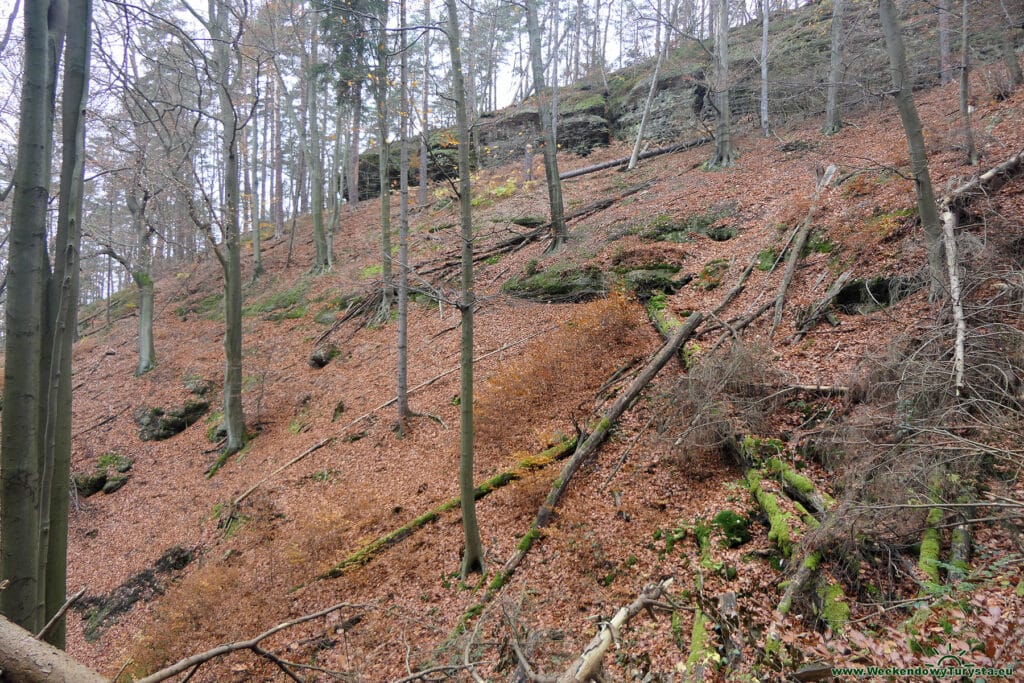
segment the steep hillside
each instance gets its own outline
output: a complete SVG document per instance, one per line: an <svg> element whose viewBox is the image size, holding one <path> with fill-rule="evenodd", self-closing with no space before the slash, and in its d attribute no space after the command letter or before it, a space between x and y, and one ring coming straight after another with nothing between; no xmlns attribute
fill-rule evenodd
<svg viewBox="0 0 1024 683"><path fill-rule="evenodd" d="M892 434L879 426L892 398L915 401L907 379L925 376L905 359L926 360L921 341L932 339L940 360L948 354L948 308L912 285L926 260L897 112L888 105L858 111L838 135L823 138L813 117L766 140L747 132L738 136L739 162L727 171L700 170L711 150L700 147L647 161L634 171L593 173L565 183L568 214L612 197L612 203L571 223L570 245L549 254L542 239L482 260L477 271L478 481L515 471L477 503L490 574L471 586L457 580L462 536L458 510L449 508L325 578L320 578L375 540L450 500L457 493L458 337L456 310L420 294L410 309L410 385L414 387L412 432L399 438L394 422L395 325L341 319L350 305L377 285L377 207L367 201L344 217L333 271L311 277L308 225L300 220L290 265L287 235L267 242L262 279L246 288L244 403L253 440L211 478L205 473L217 456L216 417L209 413L168 441L141 441L134 415L220 397L222 358L217 265L211 260L168 267L157 282L156 370L133 378L134 317L128 304L107 330L100 310L76 348L74 471L88 474L108 452L133 460L126 483L113 493L80 498L72 513L69 588L87 587L87 599L69 620L69 652L107 674L139 672L342 601L352 606L277 635L263 646L301 668L307 680L393 680L430 667L468 681L467 660L484 680L520 680L512 638L536 671L560 672L581 652L601 624L653 582L675 577L652 617L642 612L622 631L604 666L614 680L679 680L703 668L707 680L781 680L806 663L893 665L931 663L950 651L965 662L1024 667L1021 542L1015 517L1024 494L1020 473L1020 283L1024 181L1018 178L971 206L978 223L960 235L973 301L1007 292L1002 318L971 328L1009 366L1004 394L993 393L972 412L988 445L976 484L1006 505L967 513L998 520L974 526L974 551L959 584L932 581L916 552L929 523L946 557L958 508L946 506L935 522L927 498L898 502L897 493L949 486L871 453ZM527 532L560 467L532 457L596 426L598 416L663 341L650 317L666 332L689 311L711 312L752 264L743 292L662 372L572 481L556 515L508 583L492 580ZM474 191L479 253L518 233L524 217L545 216L546 190L515 163L478 173ZM963 164L951 86L918 92L936 184L948 190L977 171ZM987 168L1024 148L1024 91L996 102L981 85L995 72L979 72L975 125ZM423 274L457 253L456 212L447 186L436 186L432 206L413 214L412 260ZM774 264L804 220L813 221L811 245L795 273L781 326L771 335L771 311L738 328L776 294L785 266ZM851 281L884 277L901 286L848 292L831 318L796 340L802 314L847 270ZM194 681L285 680L275 666L246 651L203 666ZM822 527L782 494L807 482L840 501ZM785 617L776 613L784 582L809 564L822 568ZM585 159L564 154L565 170L628 154L628 143L615 142ZM837 180L815 199L816 169L837 165ZM436 270L424 278L451 300L455 286ZM772 483L772 456L799 476ZM322 369L310 364L311 353L334 344ZM500 594L476 609L488 586ZM908 440L903 463L920 456Z"/></svg>

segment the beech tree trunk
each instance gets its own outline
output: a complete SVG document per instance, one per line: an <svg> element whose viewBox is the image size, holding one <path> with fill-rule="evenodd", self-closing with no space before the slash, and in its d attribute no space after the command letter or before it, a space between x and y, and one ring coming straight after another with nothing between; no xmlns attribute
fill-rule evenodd
<svg viewBox="0 0 1024 683"><path fill-rule="evenodd" d="M915 182L918 210L925 236L930 284L929 298L934 301L943 294L945 265L940 224L934 190L930 177L922 125L913 99L912 85L909 81L904 47L899 20L892 0L878 0L879 13L888 53L894 93L908 144L911 167Z"/></svg>
<svg viewBox="0 0 1024 683"><path fill-rule="evenodd" d="M729 0L718 0L718 16L716 21L714 49L715 61L715 104L717 109L715 151L710 165L725 167L732 165L737 157L731 142L731 115L729 99L729 52L728 43L729 21Z"/></svg>
<svg viewBox="0 0 1024 683"><path fill-rule="evenodd" d="M397 298L398 302L397 381L396 401L399 432L404 433L409 415L407 367L408 367L408 241L409 219L409 113L411 105L409 94L408 44L406 28L407 24L407 9L406 0L400 0L399 9L400 47L400 206L398 241L399 241L398 286Z"/></svg>
<svg viewBox="0 0 1024 683"><path fill-rule="evenodd" d="M979 161L977 149L975 144L970 113L969 45L968 24L968 0L962 0L961 24L961 58L959 88L960 115L964 133L964 141L967 160L970 165L977 165Z"/></svg>
<svg viewBox="0 0 1024 683"><path fill-rule="evenodd" d="M470 137L466 109L466 94L461 62L461 38L458 20L457 0L446 0L448 19L448 36L459 145L459 191L462 246L461 299L461 333L460 450L459 481L465 548L460 572L463 579L471 574L484 572L482 543L476 514L473 475L474 446L473 411L473 308L475 304L475 295L473 287L473 248L469 145Z"/></svg>
<svg viewBox="0 0 1024 683"><path fill-rule="evenodd" d="M842 124L838 103L839 88L842 75L843 47L843 15L845 7L845 0L833 0L833 10L831 24L830 66L827 87L826 120L822 131L829 136L841 130Z"/></svg>
<svg viewBox="0 0 1024 683"><path fill-rule="evenodd" d="M534 87L538 102L538 107L544 141L544 158L545 172L548 189L553 240L552 248L557 249L567 240L568 234L564 218L563 197L557 162L557 150L554 138L551 113L544 101L544 70L537 5L537 0L527 0L526 4L527 22Z"/></svg>

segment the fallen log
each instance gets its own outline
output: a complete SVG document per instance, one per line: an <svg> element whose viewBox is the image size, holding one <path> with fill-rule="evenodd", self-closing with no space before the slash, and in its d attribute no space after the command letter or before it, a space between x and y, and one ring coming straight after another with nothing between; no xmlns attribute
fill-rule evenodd
<svg viewBox="0 0 1024 683"><path fill-rule="evenodd" d="M662 147L640 153L637 159L641 160L686 150L706 144L712 141L713 137L702 137L690 141ZM621 166L625 167L629 164L630 158L629 156L596 164L560 174L560 180L565 180Z"/></svg>
<svg viewBox="0 0 1024 683"><path fill-rule="evenodd" d="M618 641L621 628L644 609L649 609L650 605L657 601L674 580L670 577L655 584L647 586L631 604L620 608L612 619L602 625L599 631L585 648L580 656L560 675L555 680L559 683L582 683L592 680L603 680L600 676L604 656L612 643Z"/></svg>
<svg viewBox="0 0 1024 683"><path fill-rule="evenodd" d="M998 190L1007 182L1024 171L1024 152L1021 152L958 187L940 201L940 208L948 210L960 216L968 204L976 198Z"/></svg>
<svg viewBox="0 0 1024 683"><path fill-rule="evenodd" d="M461 497L454 497L415 518L401 527L381 536L352 553L325 572L317 576L314 580L337 578L350 569L364 564L384 550L394 545L427 524L435 520L443 513L461 507ZM510 483L519 479L526 473L564 458L576 444L575 438L562 442L536 455L519 462L516 467L487 479L474 489L474 500L479 500Z"/></svg>
<svg viewBox="0 0 1024 683"><path fill-rule="evenodd" d="M827 316L833 302L852 275L852 270L847 270L838 276L823 298L810 307L808 311L798 319L798 330L793 341L800 341L811 329L817 325L821 318Z"/></svg>
<svg viewBox="0 0 1024 683"><path fill-rule="evenodd" d="M787 263L787 267L775 301L775 309L771 331L769 336L773 336L782 320L787 290L794 276L796 268L808 239L821 193L831 181L837 170L831 163L817 181L807 216L796 235Z"/></svg>
<svg viewBox="0 0 1024 683"><path fill-rule="evenodd" d="M108 683L106 679L73 659L63 651L35 638L32 634L0 615L0 680L24 683Z"/></svg>
<svg viewBox="0 0 1024 683"><path fill-rule="evenodd" d="M491 582L482 602L487 603L512 576L542 531L551 521L555 509L565 492L572 477L588 457L595 453L611 431L611 427L646 387L653 378L678 351L704 320L704 314L695 311L662 347L629 386L605 412L585 441L578 446L572 458L568 461L555 481L529 530L520 543L518 548Z"/></svg>

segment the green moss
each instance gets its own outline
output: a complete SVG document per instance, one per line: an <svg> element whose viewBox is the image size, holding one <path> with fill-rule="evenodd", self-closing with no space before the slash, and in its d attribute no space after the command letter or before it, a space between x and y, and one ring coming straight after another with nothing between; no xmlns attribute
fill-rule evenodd
<svg viewBox="0 0 1024 683"><path fill-rule="evenodd" d="M757 502L769 519L769 533L768 538L777 545L784 556L789 557L792 553L791 529L789 523L791 515L782 511L780 507L776 496L764 490L761 484L762 478L758 471L752 469L747 472L747 481L748 487Z"/></svg>
<svg viewBox="0 0 1024 683"><path fill-rule="evenodd" d="M767 461L767 465L771 471L780 477L787 484L800 493L809 494L814 492L815 487L812 481L808 478L800 474L777 458L772 457Z"/></svg>
<svg viewBox="0 0 1024 683"><path fill-rule="evenodd" d="M750 540L751 536L749 529L750 521L748 517L739 514L731 510L723 510L713 518L712 523L720 528L725 537L726 545L731 548L737 547L746 543Z"/></svg>
<svg viewBox="0 0 1024 683"><path fill-rule="evenodd" d="M374 264L361 269L360 276L364 279L372 279L380 277L383 273L383 265L378 263L379 264Z"/></svg>
<svg viewBox="0 0 1024 683"><path fill-rule="evenodd" d="M507 578L505 572L499 571L493 578L488 585L487 590L489 592L495 592L500 590L504 585Z"/></svg>
<svg viewBox="0 0 1024 683"><path fill-rule="evenodd" d="M511 279L503 285L502 291L523 298L546 302L574 302L588 300L604 296L607 292L602 272L595 268L583 268L565 261L533 274Z"/></svg>
<svg viewBox="0 0 1024 683"><path fill-rule="evenodd" d="M832 241L820 233L815 232L809 238L805 246L801 256L805 256L814 253L831 253L835 250L836 246Z"/></svg>
<svg viewBox="0 0 1024 683"><path fill-rule="evenodd" d="M273 293L261 301L251 304L243 308L243 316L266 315L269 319L278 320L303 316L306 312L305 296L308 289L308 282L301 280L291 288L277 291Z"/></svg>
<svg viewBox="0 0 1024 683"><path fill-rule="evenodd" d="M517 550L524 553L529 551L533 543L540 537L540 530L533 526L531 526L530 530L526 533L517 546Z"/></svg>
<svg viewBox="0 0 1024 683"><path fill-rule="evenodd" d="M939 566L939 555L941 540L937 525L941 523L943 514L941 508L931 508L926 519L926 528L923 534L919 554L919 567L927 578L929 582L936 585L940 583Z"/></svg>
<svg viewBox="0 0 1024 683"><path fill-rule="evenodd" d="M1023 577L1017 585L1015 589L1015 594L1017 597L1024 598L1024 579Z"/></svg>
<svg viewBox="0 0 1024 683"><path fill-rule="evenodd" d="M821 611L820 615L834 633L840 632L849 620L850 614L850 607L846 600L841 583L832 583L819 589L819 597L821 601Z"/></svg>
<svg viewBox="0 0 1024 683"><path fill-rule="evenodd" d="M656 292L648 301L645 307L649 317L659 331L664 337L668 337L684 323L670 311L667 306L667 296L662 292Z"/></svg>
<svg viewBox="0 0 1024 683"><path fill-rule="evenodd" d="M772 248L765 248L758 253L756 266L760 271L767 272L773 269L779 257L778 249Z"/></svg>
<svg viewBox="0 0 1024 683"><path fill-rule="evenodd" d="M98 458L95 466L97 470L106 471L113 470L119 473L125 473L131 470L134 462L129 458L113 452L109 452L102 455Z"/></svg>
<svg viewBox="0 0 1024 683"><path fill-rule="evenodd" d="M694 613L694 619L691 633L689 653L686 662L686 671L692 673L695 669L712 664L717 664L721 659L710 643L706 617L698 607Z"/></svg>
<svg viewBox="0 0 1024 683"><path fill-rule="evenodd" d="M745 435L740 444L741 453L745 460L755 464L759 464L767 458L779 455L783 452L785 447L781 440L777 439L759 437L751 435Z"/></svg>

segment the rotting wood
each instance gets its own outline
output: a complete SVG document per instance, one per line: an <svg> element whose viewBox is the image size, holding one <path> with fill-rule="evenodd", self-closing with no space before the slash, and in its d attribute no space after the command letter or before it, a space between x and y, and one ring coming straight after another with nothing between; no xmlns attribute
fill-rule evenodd
<svg viewBox="0 0 1024 683"><path fill-rule="evenodd" d="M830 164L817 181L806 219L797 234L787 262L787 267L775 301L775 310L772 327L769 336L773 336L782 321L786 292L794 276L797 265L802 256L802 252L807 242L812 226L813 219L817 210L822 191L830 184L837 170L835 165Z"/></svg>
<svg viewBox="0 0 1024 683"><path fill-rule="evenodd" d="M838 276L834 282L821 299L813 305L809 309L798 321L798 329L794 337L794 341L800 341L821 319L827 315L833 301L852 276L852 270L846 270Z"/></svg>
<svg viewBox="0 0 1024 683"><path fill-rule="evenodd" d="M555 680L559 683L582 683L592 680L598 680L605 655L612 644L618 642L621 629L634 617L657 601L674 580L670 577L657 583L648 585L634 601L627 606L621 607L610 621L602 624L599 631L583 650L579 657L560 675Z"/></svg>
<svg viewBox="0 0 1024 683"><path fill-rule="evenodd" d="M275 470L252 486L240 495L231 504L236 507L258 488L285 470L336 439L347 430L385 408L389 407L397 401L397 396L379 405L343 426L338 435L324 439ZM558 325L553 325L519 340L504 345L498 348L474 358L475 363L522 344L555 329ZM409 389L407 393L410 395L433 384L443 378L461 370L457 367L441 373Z"/></svg>
<svg viewBox="0 0 1024 683"><path fill-rule="evenodd" d="M662 147L639 154L638 161L662 155L683 151L704 145L712 141L713 137L702 137L690 141ZM596 164L560 174L560 179L565 180L621 166L626 167L630 160L629 156Z"/></svg>

